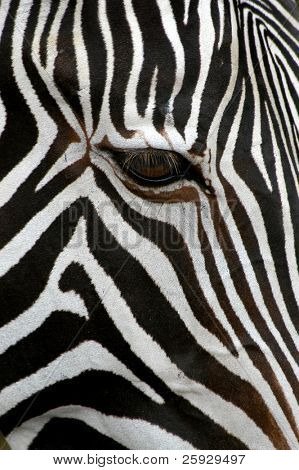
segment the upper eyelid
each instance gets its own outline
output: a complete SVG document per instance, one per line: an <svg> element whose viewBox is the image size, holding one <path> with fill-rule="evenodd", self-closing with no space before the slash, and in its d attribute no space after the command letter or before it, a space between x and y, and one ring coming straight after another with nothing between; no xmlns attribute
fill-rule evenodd
<svg viewBox="0 0 299 470"><path fill-rule="evenodd" d="M142 158L146 157L154 162L154 158L165 157L165 162L171 162L175 167L179 160L185 161L185 159L182 155L176 152L171 150L157 149L147 148L149 149L133 149L123 150L115 152L117 154L123 154L124 158L124 166L129 161L133 160L140 155L141 159Z"/></svg>
<svg viewBox="0 0 299 470"><path fill-rule="evenodd" d="M112 152L116 154L137 154L135 155L147 153L155 155L156 154L171 154L184 158L180 153L170 149L162 149L149 147L147 148L138 148L134 149L134 148L130 149L130 148L126 149L122 148L110 150Z"/></svg>
<svg viewBox="0 0 299 470"><path fill-rule="evenodd" d="M128 170L132 167L137 166L147 168L159 166L164 165L169 171L173 171L178 174L180 173L180 165L183 164L185 159L180 155L176 153L170 151L158 150L151 150L124 152L124 160L122 165L123 169Z"/></svg>

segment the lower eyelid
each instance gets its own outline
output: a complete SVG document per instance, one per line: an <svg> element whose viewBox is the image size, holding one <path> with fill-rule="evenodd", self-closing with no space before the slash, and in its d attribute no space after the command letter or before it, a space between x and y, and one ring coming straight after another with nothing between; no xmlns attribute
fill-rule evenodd
<svg viewBox="0 0 299 470"><path fill-rule="evenodd" d="M170 174L163 176L158 177L150 176L144 176L141 174L135 174L133 170L129 170L129 175L133 175L135 180L143 185L155 185L155 186L159 185L161 186L169 184L179 179L182 175L176 174Z"/></svg>

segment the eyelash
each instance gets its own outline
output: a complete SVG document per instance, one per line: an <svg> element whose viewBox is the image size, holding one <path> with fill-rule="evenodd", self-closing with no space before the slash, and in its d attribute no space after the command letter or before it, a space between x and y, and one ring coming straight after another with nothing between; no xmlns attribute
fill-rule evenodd
<svg viewBox="0 0 299 470"><path fill-rule="evenodd" d="M152 186L157 185L165 185L187 176L191 163L175 152L165 151L161 151L154 149L148 149L146 150L136 151L118 152L119 162L122 167L123 171L139 183L143 185L148 185Z"/></svg>

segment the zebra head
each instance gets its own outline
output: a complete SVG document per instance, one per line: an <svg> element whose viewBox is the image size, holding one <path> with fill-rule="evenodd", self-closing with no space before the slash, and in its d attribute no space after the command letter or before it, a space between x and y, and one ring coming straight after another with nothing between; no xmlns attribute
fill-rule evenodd
<svg viewBox="0 0 299 470"><path fill-rule="evenodd" d="M2 154L0 196L2 222L0 263L2 310L0 336L1 362L1 430L13 448L57 448L58 440L65 448L200 449L298 449L298 306L299 302L298 245L298 9L292 0L182 0L14 1L7 0L0 3L0 50L2 69L0 80L0 145Z"/></svg>

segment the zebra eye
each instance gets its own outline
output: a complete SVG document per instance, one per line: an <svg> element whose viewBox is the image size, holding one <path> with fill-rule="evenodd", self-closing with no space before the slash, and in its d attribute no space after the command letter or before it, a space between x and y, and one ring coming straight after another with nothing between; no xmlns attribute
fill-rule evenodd
<svg viewBox="0 0 299 470"><path fill-rule="evenodd" d="M155 149L147 149L143 150L138 150L123 152L117 152L121 158L118 161L124 171L138 183L144 185L165 185L181 178L185 177L190 166L190 162L186 160L180 155L175 152Z"/></svg>

